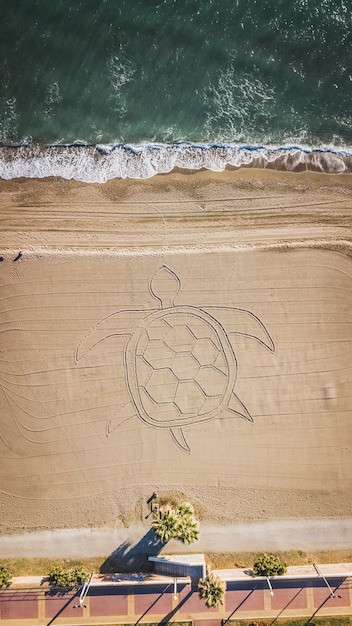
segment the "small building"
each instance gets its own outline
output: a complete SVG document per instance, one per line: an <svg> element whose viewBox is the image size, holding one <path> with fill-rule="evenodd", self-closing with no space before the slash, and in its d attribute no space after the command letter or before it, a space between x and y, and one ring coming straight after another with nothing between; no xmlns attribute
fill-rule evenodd
<svg viewBox="0 0 352 626"><path fill-rule="evenodd" d="M164 555L152 556L148 557L148 560L154 562L155 573L160 575L174 577L174 578L181 577L189 577L197 579L206 577L206 566L204 554L172 555Z"/></svg>

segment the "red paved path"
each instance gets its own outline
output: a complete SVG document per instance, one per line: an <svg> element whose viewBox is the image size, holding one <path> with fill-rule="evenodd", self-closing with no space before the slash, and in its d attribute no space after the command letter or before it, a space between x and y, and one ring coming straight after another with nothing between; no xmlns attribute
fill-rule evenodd
<svg viewBox="0 0 352 626"><path fill-rule="evenodd" d="M157 583L116 583L104 584L100 582L91 586L83 608L74 608L78 603L79 592L74 591L63 594L56 594L49 590L47 586L22 588L13 586L0 592L0 626L47 626L65 624L105 624L118 622L131 624L167 621L183 621L192 620L195 626L220 626L222 621L238 618L288 617L299 616L352 614L352 585L348 576L329 577L329 583L336 597L331 598L329 590L321 579L303 578L290 580L286 578L272 579L273 596L270 595L269 588L264 579L228 580L224 606L214 609L207 609L203 601L198 598L197 586L184 579L177 582L177 599L174 598L173 580L165 579Z"/></svg>

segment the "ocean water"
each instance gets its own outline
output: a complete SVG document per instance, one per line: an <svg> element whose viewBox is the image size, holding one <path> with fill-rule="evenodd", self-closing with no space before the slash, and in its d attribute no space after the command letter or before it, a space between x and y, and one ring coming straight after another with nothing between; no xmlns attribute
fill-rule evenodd
<svg viewBox="0 0 352 626"><path fill-rule="evenodd" d="M83 180L100 182L115 177L142 178L177 167L222 170L228 165L320 170L337 172L352 171L352 6L348 0L17 0L0 0L1 35L0 42L0 177L57 175Z"/></svg>

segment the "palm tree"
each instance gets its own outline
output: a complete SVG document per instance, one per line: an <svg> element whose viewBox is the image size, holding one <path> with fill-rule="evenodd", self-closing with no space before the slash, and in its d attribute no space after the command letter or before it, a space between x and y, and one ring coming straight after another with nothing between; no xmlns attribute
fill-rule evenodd
<svg viewBox="0 0 352 626"><path fill-rule="evenodd" d="M154 531L160 538L164 543L168 542L171 539L176 537L178 532L179 522L178 518L174 511L170 508L166 508L166 509L158 511L152 525Z"/></svg>
<svg viewBox="0 0 352 626"><path fill-rule="evenodd" d="M186 518L180 520L177 537L183 544L189 545L193 543L199 539L200 530L198 522L192 517Z"/></svg>
<svg viewBox="0 0 352 626"><path fill-rule="evenodd" d="M174 507L169 506L159 510L155 515L152 527L154 531L165 543L171 539L175 538L188 545L198 540L200 532L199 523L194 516L194 508L190 503L186 502Z"/></svg>
<svg viewBox="0 0 352 626"><path fill-rule="evenodd" d="M192 505L188 502L181 503L183 504L178 505L176 510L178 515L182 518L192 518L194 515L194 509Z"/></svg>
<svg viewBox="0 0 352 626"><path fill-rule="evenodd" d="M221 604L224 604L224 598L226 590L226 582L211 572L208 572L206 578L199 580L198 585L199 594L200 598L204 599L207 607L216 607Z"/></svg>

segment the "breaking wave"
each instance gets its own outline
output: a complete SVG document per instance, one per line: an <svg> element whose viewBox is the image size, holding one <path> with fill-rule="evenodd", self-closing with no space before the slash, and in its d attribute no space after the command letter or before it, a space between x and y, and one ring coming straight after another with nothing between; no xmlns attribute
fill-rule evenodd
<svg viewBox="0 0 352 626"><path fill-rule="evenodd" d="M21 177L32 178L58 177L85 182L103 183L111 179L118 178L145 179L161 173L168 173L176 169L197 170L206 169L218 173L228 168L247 168L272 169L284 171L309 171L339 174L352 172L352 152L330 148L320 148L312 149L296 146L273 147L224 144L191 144L182 142L174 144L120 145L100 145L34 146L6 147L0 148L0 177L7 180Z"/></svg>

